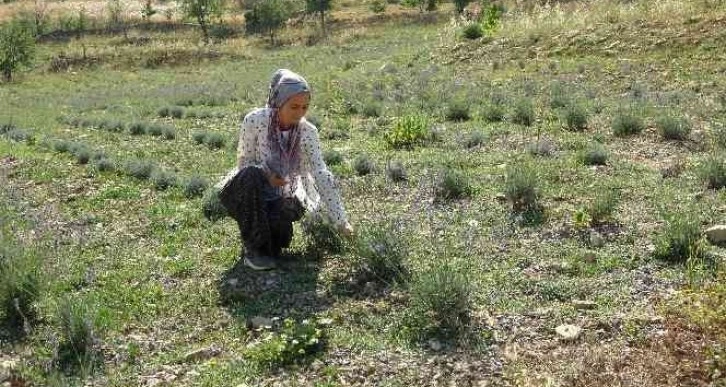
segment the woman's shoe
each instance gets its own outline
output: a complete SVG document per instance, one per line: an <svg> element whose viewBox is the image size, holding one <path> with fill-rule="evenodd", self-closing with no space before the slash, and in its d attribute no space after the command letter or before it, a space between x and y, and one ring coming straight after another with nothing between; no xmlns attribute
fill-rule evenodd
<svg viewBox="0 0 726 387"><path fill-rule="evenodd" d="M271 257L262 255L245 255L244 260L244 264L254 270L258 271L271 270L277 267L275 260Z"/></svg>

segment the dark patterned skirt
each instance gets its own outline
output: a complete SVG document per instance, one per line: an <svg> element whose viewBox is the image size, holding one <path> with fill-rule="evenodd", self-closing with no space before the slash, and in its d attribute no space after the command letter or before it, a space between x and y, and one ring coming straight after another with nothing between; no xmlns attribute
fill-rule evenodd
<svg viewBox="0 0 726 387"><path fill-rule="evenodd" d="M293 234L293 222L301 219L304 213L304 208L297 198L278 197L271 199L265 193L270 191L270 185L261 168L250 166L242 169L222 187L219 196L221 202L238 224L245 254L256 254L277 257L283 248L289 247Z"/></svg>

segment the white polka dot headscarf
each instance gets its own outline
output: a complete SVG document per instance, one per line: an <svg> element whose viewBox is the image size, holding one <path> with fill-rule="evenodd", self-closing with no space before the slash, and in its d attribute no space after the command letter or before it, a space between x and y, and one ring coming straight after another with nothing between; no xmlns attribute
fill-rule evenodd
<svg viewBox="0 0 726 387"><path fill-rule="evenodd" d="M310 88L306 80L301 76L287 69L279 69L273 75L270 83L267 103L267 107L271 109L268 130L268 139L272 148L274 161L272 160L275 165L274 169L278 169L283 176L298 169L300 161L300 148L301 130L300 125L295 125L291 130L287 144L283 144L281 140L281 136L279 116L279 109L293 96L302 93L310 93Z"/></svg>
<svg viewBox="0 0 726 387"><path fill-rule="evenodd" d="M297 94L302 93L310 93L310 89L306 80L301 76L287 69L278 69L273 75L270 83L267 103L267 107L280 109L288 99Z"/></svg>

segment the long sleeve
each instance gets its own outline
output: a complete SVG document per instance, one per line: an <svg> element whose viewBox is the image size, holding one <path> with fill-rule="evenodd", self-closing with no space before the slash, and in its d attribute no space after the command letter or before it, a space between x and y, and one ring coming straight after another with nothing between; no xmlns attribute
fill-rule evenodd
<svg viewBox="0 0 726 387"><path fill-rule="evenodd" d="M301 140L302 161L313 178L321 200L327 210L330 220L336 225L343 225L347 220L347 216L341 199L336 181L333 175L328 169L322 156L317 128L311 124L308 124L305 134Z"/></svg>
<svg viewBox="0 0 726 387"><path fill-rule="evenodd" d="M263 116L259 110L248 113L244 118L240 127L239 138L237 153L237 165L240 170L246 166L255 165L261 163L257 156L258 139L263 125L264 116Z"/></svg>

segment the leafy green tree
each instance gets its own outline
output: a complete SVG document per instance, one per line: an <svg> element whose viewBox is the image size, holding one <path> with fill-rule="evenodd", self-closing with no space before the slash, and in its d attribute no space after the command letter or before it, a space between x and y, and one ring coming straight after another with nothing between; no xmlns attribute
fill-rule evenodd
<svg viewBox="0 0 726 387"><path fill-rule="evenodd" d="M470 2L472 0L455 0L453 1L455 6L456 12L459 15L461 15L466 7Z"/></svg>
<svg viewBox="0 0 726 387"><path fill-rule="evenodd" d="M269 36L271 44L275 44L275 36L278 30L280 30L288 19L291 11L290 3L284 0L262 0L252 5L251 9L245 13L245 29L248 34L256 34Z"/></svg>
<svg viewBox="0 0 726 387"><path fill-rule="evenodd" d="M205 41L209 43L209 29L211 21L214 17L221 17L223 12L224 0L182 0L182 9L185 16L196 20L202 31Z"/></svg>
<svg viewBox="0 0 726 387"><path fill-rule="evenodd" d="M20 67L30 65L35 50L35 38L33 28L25 23L14 20L0 27L0 70L5 81L11 81L13 73Z"/></svg>
<svg viewBox="0 0 726 387"><path fill-rule="evenodd" d="M318 13L320 17L321 25L324 36L326 34L325 15L326 12L332 10L332 0L306 0L306 12L310 14Z"/></svg>

